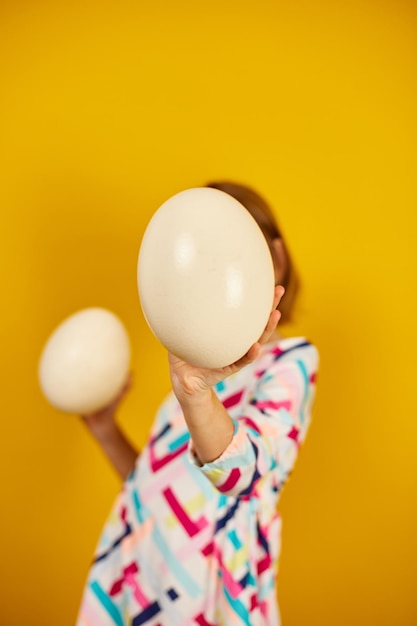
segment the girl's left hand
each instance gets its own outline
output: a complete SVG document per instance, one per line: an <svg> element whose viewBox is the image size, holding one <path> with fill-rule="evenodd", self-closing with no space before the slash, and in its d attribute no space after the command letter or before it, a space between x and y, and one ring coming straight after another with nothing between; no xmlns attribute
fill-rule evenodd
<svg viewBox="0 0 417 626"><path fill-rule="evenodd" d="M221 368L211 369L194 366L189 364L170 353L169 355L170 374L174 392L180 402L182 398L190 398L195 395L205 391L224 379L238 371L256 359L260 351L261 345L268 343L276 328L281 315L277 307L286 290L281 286L276 286L275 288L273 308L267 324L263 333L257 342L251 346L247 353L237 361L230 365Z"/></svg>

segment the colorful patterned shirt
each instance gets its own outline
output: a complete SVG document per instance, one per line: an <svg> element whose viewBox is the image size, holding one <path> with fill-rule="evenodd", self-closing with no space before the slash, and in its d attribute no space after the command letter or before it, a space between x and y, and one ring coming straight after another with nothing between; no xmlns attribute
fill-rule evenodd
<svg viewBox="0 0 417 626"><path fill-rule="evenodd" d="M78 626L236 626L277 626L280 622L276 593L276 578L279 553L281 520L277 512L277 504L281 490L292 469L309 424L314 394L318 356L315 347L302 338L290 338L264 347L256 361L216 386L216 393L234 421L235 431L232 442L217 460L203 465L196 459L183 415L174 395L170 394L159 410L147 445L138 458L135 469L126 481L103 531L86 586L78 620Z"/></svg>

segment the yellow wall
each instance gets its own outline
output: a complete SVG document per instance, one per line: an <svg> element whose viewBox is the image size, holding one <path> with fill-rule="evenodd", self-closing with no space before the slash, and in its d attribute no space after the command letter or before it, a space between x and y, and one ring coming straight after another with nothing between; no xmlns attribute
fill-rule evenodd
<svg viewBox="0 0 417 626"><path fill-rule="evenodd" d="M416 84L416 11L412 2L297 0L293 2L218 0L202 3L187 1L18 0L0 5L0 135L2 416L0 422L1 452L0 625L67 626L73 624L87 568L103 521L119 483L76 417L62 415L46 404L37 385L37 363L42 346L53 327L78 308L99 304L115 311L125 322L132 338L135 387L122 409L121 421L138 444L143 444L156 407L169 385L164 353L142 320L136 289L136 260L141 237L152 212L173 193L215 177L229 177L255 185L275 205L303 278L304 290L294 331L306 333L320 345L322 364L315 422L291 483L283 498L284 544L280 576L280 597L285 626L411 626L417 623L416 565L417 561L417 424L414 401L416 332Z"/></svg>

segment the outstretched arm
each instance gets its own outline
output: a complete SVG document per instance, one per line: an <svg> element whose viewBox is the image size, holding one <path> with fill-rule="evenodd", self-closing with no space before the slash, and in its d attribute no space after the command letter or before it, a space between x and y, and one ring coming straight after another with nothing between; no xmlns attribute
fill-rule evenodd
<svg viewBox="0 0 417 626"><path fill-rule="evenodd" d="M92 435L96 440L111 463L124 481L133 469L139 453L124 434L116 422L115 418L117 409L131 386L131 377L130 375L121 391L111 404L96 412L82 416L83 421Z"/></svg>
<svg viewBox="0 0 417 626"><path fill-rule="evenodd" d="M171 378L174 392L182 408L191 436L196 454L202 464L208 463L218 458L231 442L234 434L234 424L227 411L214 392L213 386L255 360L259 353L261 344L267 343L275 330L281 314L276 308L284 293L283 287L278 286L275 290L275 296L273 308L265 330L258 342L254 344L244 356L233 364L223 368L213 369L200 368L190 365L170 354L169 358Z"/></svg>

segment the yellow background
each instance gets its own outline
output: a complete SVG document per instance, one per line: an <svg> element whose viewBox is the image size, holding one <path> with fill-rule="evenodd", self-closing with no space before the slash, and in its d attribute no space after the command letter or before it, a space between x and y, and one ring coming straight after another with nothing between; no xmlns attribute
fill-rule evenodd
<svg viewBox="0 0 417 626"><path fill-rule="evenodd" d="M44 342L52 329L74 310L93 305L107 306L123 319L131 335L135 384L119 418L139 446L145 441L155 408L169 387L165 355L142 319L136 288L136 260L142 234L153 211L173 193L213 178L232 178L255 186L273 203L305 284L293 332L306 334L319 345L322 361L314 424L282 504L284 531L279 590L284 626L411 626L417 624L417 421L415 411L416 299L416 12L413 3L400 0L336 2L317 0L292 2L215 0L205 3L186 1L17 1L0 5L0 44L1 364L1 492L0 625L69 626L73 624L89 562L103 521L118 489L118 481L77 417L60 414L44 401L37 383L37 363Z"/></svg>

